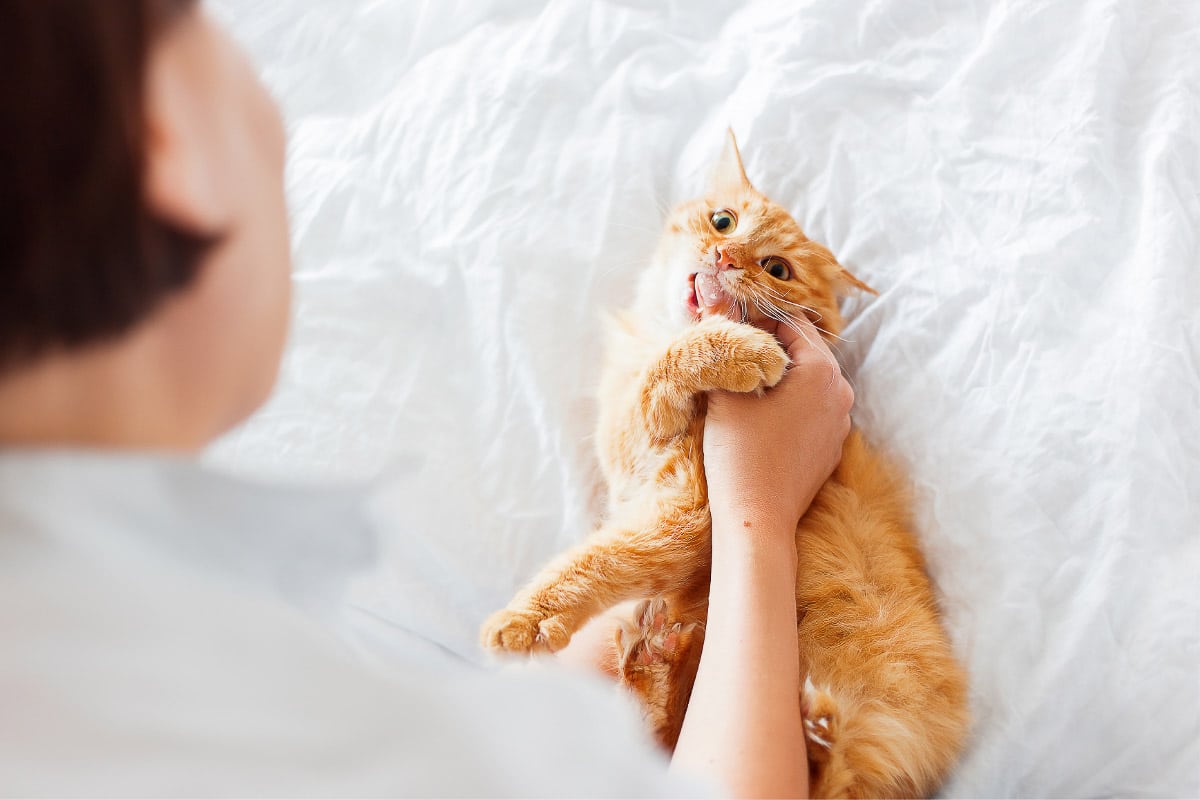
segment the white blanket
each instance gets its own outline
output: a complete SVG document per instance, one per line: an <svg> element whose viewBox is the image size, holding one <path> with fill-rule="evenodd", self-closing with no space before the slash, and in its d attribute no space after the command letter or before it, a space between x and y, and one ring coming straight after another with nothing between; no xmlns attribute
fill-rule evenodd
<svg viewBox="0 0 1200 800"><path fill-rule="evenodd" d="M739 134L749 176L881 295L848 300L843 361L858 388L857 423L906 465L917 491L919 527L957 648L970 667L976 730L947 795L1200 795L1200 225L1199 3L1138 0L1122 2L652 2L223 2L213 9L249 48L284 109L291 141L289 176L298 293L293 337L278 391L265 410L213 450L213 461L245 473L328 480L368 477L403 459L410 467L389 497L411 532L384 581L361 600L378 617L469 650L477 622L548 556L586 534L599 505L592 446L600 310L626 302L666 207L697 192L728 124Z"/></svg>

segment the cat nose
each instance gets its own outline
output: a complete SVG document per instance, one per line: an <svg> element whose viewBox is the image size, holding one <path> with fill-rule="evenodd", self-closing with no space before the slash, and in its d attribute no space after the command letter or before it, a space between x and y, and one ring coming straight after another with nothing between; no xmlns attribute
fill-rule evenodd
<svg viewBox="0 0 1200 800"><path fill-rule="evenodd" d="M724 252L719 248L715 248L714 265L718 271L734 268L735 264L731 254L727 248Z"/></svg>

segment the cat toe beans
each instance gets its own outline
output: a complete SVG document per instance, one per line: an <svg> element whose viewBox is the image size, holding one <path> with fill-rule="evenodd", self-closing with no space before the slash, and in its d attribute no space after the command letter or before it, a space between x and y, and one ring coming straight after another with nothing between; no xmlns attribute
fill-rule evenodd
<svg viewBox="0 0 1200 800"><path fill-rule="evenodd" d="M640 701L646 722L659 744L668 752L672 750L678 738L700 655L703 638L703 624L695 618L681 618L672 612L662 597L641 602L631 619L624 621L616 632L614 643L619 683Z"/></svg>
<svg viewBox="0 0 1200 800"><path fill-rule="evenodd" d="M665 602L660 598L644 601L634 614L636 623L626 623L617 633L618 659L622 669L631 666L648 666L671 661L679 646L681 636L692 631L693 625L685 627L682 622L672 621L669 617Z"/></svg>

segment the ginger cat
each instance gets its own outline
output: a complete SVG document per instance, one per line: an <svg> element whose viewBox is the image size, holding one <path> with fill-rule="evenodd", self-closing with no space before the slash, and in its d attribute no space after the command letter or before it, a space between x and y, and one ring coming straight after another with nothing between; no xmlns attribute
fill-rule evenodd
<svg viewBox="0 0 1200 800"><path fill-rule="evenodd" d="M870 289L843 269L825 247L808 239L791 216L748 183L731 131L707 194L674 210L650 267L642 276L634 306L611 324L597 440L609 494L605 523L582 544L554 560L482 628L484 646L514 653L560 650L589 618L625 600L643 599L633 621L616 634L619 679L640 697L654 735L669 749L675 745L696 671L706 616L711 552L709 515L701 446L707 390L760 391L781 380L788 358L774 337L752 324L770 318L783 322L804 313L831 338L842 328L836 294L847 287ZM966 677L952 653L909 519L909 502L898 474L854 430L844 445L843 459L796 528L799 567L797 589L801 670L808 676L802 696L813 797L925 797L938 787L955 761L967 733Z"/></svg>

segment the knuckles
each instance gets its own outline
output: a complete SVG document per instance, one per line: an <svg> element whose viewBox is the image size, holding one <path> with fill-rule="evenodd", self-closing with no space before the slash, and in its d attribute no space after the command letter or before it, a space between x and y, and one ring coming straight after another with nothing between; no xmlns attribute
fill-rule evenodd
<svg viewBox="0 0 1200 800"><path fill-rule="evenodd" d="M834 406L848 416L855 402L855 394L853 389L849 382L843 377L839 371L838 375L831 390L833 394Z"/></svg>
<svg viewBox="0 0 1200 800"><path fill-rule="evenodd" d="M828 356L810 348L797 353L792 354L789 374L794 373L792 381L809 383L812 388L823 389L829 400L831 406L848 411L853 405L855 399L853 389L842 373L839 365Z"/></svg>

